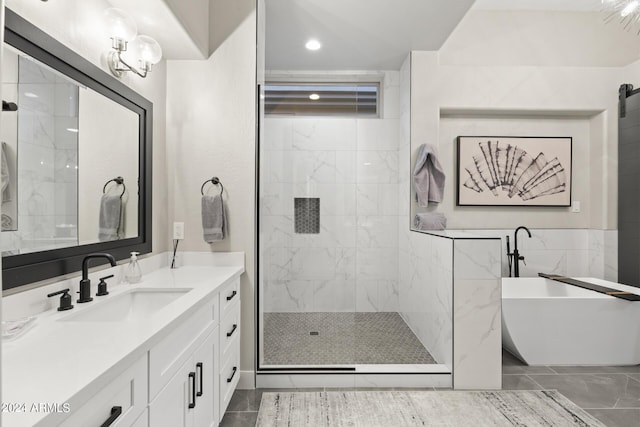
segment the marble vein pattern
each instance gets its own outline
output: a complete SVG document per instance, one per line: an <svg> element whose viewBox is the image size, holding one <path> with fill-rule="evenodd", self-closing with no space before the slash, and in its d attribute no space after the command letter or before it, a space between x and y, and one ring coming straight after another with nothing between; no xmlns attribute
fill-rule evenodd
<svg viewBox="0 0 640 427"><path fill-rule="evenodd" d="M399 295L401 314L411 329L439 363L452 367L452 338L453 334L452 313L453 267L453 241L449 239L444 239L434 236L417 233L409 233L408 247L400 249L399 266Z"/></svg>
<svg viewBox="0 0 640 427"><path fill-rule="evenodd" d="M525 277L535 277L540 272L549 272L577 277L594 277L617 282L617 230L579 229L540 229L530 228L532 235L531 240L520 233L518 241L519 250L525 258L526 264L520 264L520 276ZM506 253L506 243L505 236L510 236L512 250L514 245L512 229L468 229L469 232L484 236L501 238L502 274L506 278L509 274Z"/></svg>
<svg viewBox="0 0 640 427"><path fill-rule="evenodd" d="M78 87L60 79L34 62L19 57L17 63L17 92L20 114L17 124L17 166L19 183L17 193L18 214L15 220L18 225L18 230L2 236L2 250L28 252L67 246L77 241L77 181L78 171L77 148L77 134L66 129L77 128L77 113Z"/></svg>
<svg viewBox="0 0 640 427"><path fill-rule="evenodd" d="M453 344L454 359L453 363L454 379L454 387L458 389L501 389L501 354L502 350L501 317L501 270L500 241L496 239L468 240L454 240L454 272L453 321L456 326Z"/></svg>
<svg viewBox="0 0 640 427"><path fill-rule="evenodd" d="M354 311L398 311L398 176L400 125L399 113L400 73L384 71L383 96L385 106L379 118L337 117L283 117L267 116L264 122L264 139L261 151L261 239L265 311L317 311L331 310L331 300L338 311L346 310L348 302ZM316 234L295 234L293 227L293 198L320 198L320 232Z"/></svg>

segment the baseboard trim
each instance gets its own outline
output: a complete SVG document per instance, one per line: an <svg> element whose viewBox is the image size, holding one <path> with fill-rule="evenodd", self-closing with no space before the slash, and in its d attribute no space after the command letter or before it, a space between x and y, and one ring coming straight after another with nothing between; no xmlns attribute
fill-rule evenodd
<svg viewBox="0 0 640 427"><path fill-rule="evenodd" d="M250 390L255 389L255 371L251 370L252 371L240 371L240 377L238 382L237 389L246 390Z"/></svg>

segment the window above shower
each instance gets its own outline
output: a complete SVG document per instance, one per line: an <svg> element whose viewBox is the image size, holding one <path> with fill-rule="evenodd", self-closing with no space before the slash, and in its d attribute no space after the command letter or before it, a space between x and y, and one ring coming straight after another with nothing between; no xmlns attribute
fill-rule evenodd
<svg viewBox="0 0 640 427"><path fill-rule="evenodd" d="M380 82L308 83L290 82L266 82L264 89L264 110L267 115L329 116L338 116L379 117Z"/></svg>

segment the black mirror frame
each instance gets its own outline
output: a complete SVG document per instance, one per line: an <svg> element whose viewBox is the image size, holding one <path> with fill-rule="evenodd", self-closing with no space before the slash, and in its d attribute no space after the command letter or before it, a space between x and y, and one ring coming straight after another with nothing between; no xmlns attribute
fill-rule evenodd
<svg viewBox="0 0 640 427"><path fill-rule="evenodd" d="M86 254L96 252L108 252L118 260L128 258L131 251L149 254L152 250L152 130L153 104L134 91L9 9L5 8L5 43L10 45L129 109L139 114L139 172L138 237L121 240L81 245L71 247L10 256L2 258L2 289L7 290L27 284L80 271L82 260Z"/></svg>

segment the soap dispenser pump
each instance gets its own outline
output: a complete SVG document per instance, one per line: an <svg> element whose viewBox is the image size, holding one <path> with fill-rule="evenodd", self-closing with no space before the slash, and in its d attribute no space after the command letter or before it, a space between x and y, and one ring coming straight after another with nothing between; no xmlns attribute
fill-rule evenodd
<svg viewBox="0 0 640 427"><path fill-rule="evenodd" d="M132 284L137 283L141 280L142 273L137 260L137 255L139 255L139 252L131 252L131 256L130 261L126 269L125 275L125 279L128 283Z"/></svg>

